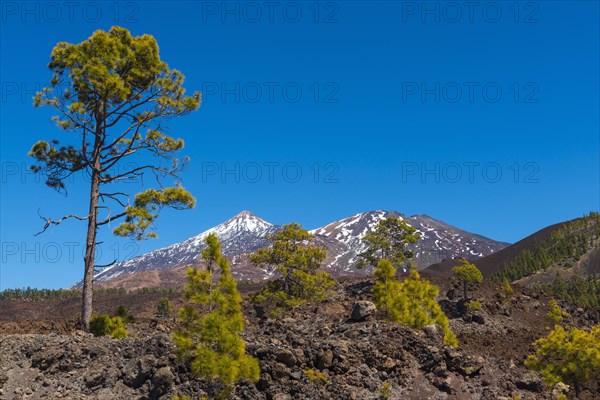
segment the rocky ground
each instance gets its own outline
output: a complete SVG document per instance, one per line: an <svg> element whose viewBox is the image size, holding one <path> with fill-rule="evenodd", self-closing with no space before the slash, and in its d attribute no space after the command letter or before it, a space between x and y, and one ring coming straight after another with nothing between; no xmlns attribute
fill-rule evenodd
<svg viewBox="0 0 600 400"><path fill-rule="evenodd" d="M546 297L517 289L511 300L504 302L498 296L496 287L487 282L474 293L484 307L473 314L463 314L453 287L443 287L440 301L451 318L451 327L458 335L460 346L456 350L443 345L439 330L433 325L419 332L384 320L369 307L371 281L363 279L347 281L339 285L335 298L321 305L305 305L278 319L264 317L248 303L245 337L248 351L259 359L262 372L260 381L256 385L246 382L238 384L231 398L280 400L297 399L501 399L552 399L552 390L544 385L539 377L523 367L522 362L531 349L530 342L545 334ZM93 336L77 330L75 320L45 320L42 315L52 315L52 311L43 312L46 302L1 301L0 319L0 399L169 399L175 394L186 394L195 399L216 393L218 386L194 378L187 367L174 358L170 336L175 324L173 320L152 318L154 299L144 298L145 303L138 304L129 311L139 314L138 322L128 327L133 336L121 340ZM573 309L574 323L585 326L598 322L598 311ZM38 319L16 322L7 318L11 310L26 310L36 308ZM600 398L599 388L590 386L582 395L582 399ZM112 299L115 308L122 299Z"/></svg>

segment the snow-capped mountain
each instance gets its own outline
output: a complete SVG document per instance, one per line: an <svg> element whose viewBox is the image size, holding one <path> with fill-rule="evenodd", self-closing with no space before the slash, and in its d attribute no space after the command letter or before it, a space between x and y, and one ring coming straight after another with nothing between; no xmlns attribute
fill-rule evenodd
<svg viewBox="0 0 600 400"><path fill-rule="evenodd" d="M329 244L340 242L344 246L336 246L336 251L328 251L328 267L341 274L355 274L359 254L366 250L367 246L362 240L366 234L374 230L380 221L389 217L396 217L404 219L420 234L419 243L407 246L414 252L414 263L421 269L442 260L462 257L472 260L489 255L506 247L508 244L495 241L485 237L467 232L425 215L416 215L408 217L399 213L378 210L358 214L311 231L317 238L325 237L329 240L322 240L323 246L329 249Z"/></svg>
<svg viewBox="0 0 600 400"><path fill-rule="evenodd" d="M186 240L116 264L97 273L94 278L96 282L108 281L123 275L128 275L138 271L168 269L188 265L198 264L201 250L205 248L205 238L212 233L216 234L221 240L223 255L234 258L243 254L251 253L268 244L264 237L266 233L275 232L278 228L247 211L243 211L232 218L219 225Z"/></svg>
<svg viewBox="0 0 600 400"><path fill-rule="evenodd" d="M357 269L358 255L367 248L361 239L375 228L378 222L391 216L403 218L421 234L421 240L412 249L415 255L415 262L419 268L424 268L436 262L457 257L464 257L473 260L493 253L509 245L474 234L459 229L425 215L405 216L396 212L378 210L354 215L313 230L315 244L325 247L328 254L323 268L335 276L367 274L371 271ZM95 282L108 286L120 285L130 287L139 287L141 282L161 285L167 275L169 282L178 282L178 278L173 278L173 271L177 271L176 276L183 276L184 267L200 263L200 252L205 247L204 240L210 233L215 233L221 241L224 255L231 259L233 272L238 280L256 280L267 279L273 276L273 271L263 271L250 264L247 255L268 244L265 235L277 231L280 227L267 222L247 211L242 211L231 219L198 235L183 241L116 264L95 274Z"/></svg>

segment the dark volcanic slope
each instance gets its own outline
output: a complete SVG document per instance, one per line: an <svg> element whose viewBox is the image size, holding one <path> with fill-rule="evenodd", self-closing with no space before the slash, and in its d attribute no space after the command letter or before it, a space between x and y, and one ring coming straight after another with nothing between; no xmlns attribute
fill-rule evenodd
<svg viewBox="0 0 600 400"><path fill-rule="evenodd" d="M552 233L566 224L571 221L563 222L548 226L501 250L485 257L472 261L481 271L484 277L488 279L501 270L505 264L512 262L518 254L525 250L533 251L537 246L541 242L548 238ZM423 271L426 276L447 277L452 277L451 269L458 264L458 261L453 259L447 259L438 263L432 264ZM595 262L595 256L591 256L590 262Z"/></svg>
<svg viewBox="0 0 600 400"><path fill-rule="evenodd" d="M537 246L537 244L549 237L552 233L570 221L566 221L546 227L532 234L510 246L491 255L478 260L475 260L474 263L480 270L485 278L490 278L496 273L502 269L503 265L512 262L518 254L525 250L534 250Z"/></svg>
<svg viewBox="0 0 600 400"><path fill-rule="evenodd" d="M398 324L384 321L381 313L375 313L360 322L350 319L356 300L369 298L373 279L355 278L340 283L329 301L319 304L306 304L288 311L281 318L265 318L248 302L244 303L245 325L244 338L248 352L259 359L262 379L255 385L243 381L236 385L231 398L241 400L382 400L381 389L387 383L391 395L385 398L408 400L442 399L453 400L494 399L553 400L552 388L544 385L539 376L525 369L522 362L531 351L531 342L546 334L547 296L517 286L510 302L499 299L497 286L489 282L480 285L470 293L483 304L476 318L465 318L458 299L446 297L457 289L449 280L441 281L440 303L450 318L450 325L457 335L460 345L456 350L443 345L437 328L430 326L422 330L413 330ZM196 399L210 393L213 383L193 376L188 365L182 364L174 354L172 334L177 325L172 318L155 319L154 311L160 295L129 294L97 298L97 312L112 312L119 305L124 305L136 318L136 323L126 326L133 336L118 340L108 337L91 337L77 329L78 299L65 302L0 299L0 399L92 399L97 400L172 399L176 393ZM582 311L563 305L570 314L568 324L587 329L598 321L598 313L592 310ZM598 390L596 381L583 387L579 400L597 399ZM181 296L172 296L174 310L184 304ZM309 376L310 370L319 371L324 380Z"/></svg>
<svg viewBox="0 0 600 400"><path fill-rule="evenodd" d="M428 278L436 277L441 278L452 278L452 268L459 265L460 263L459 259L447 259L437 263L433 264L428 267L422 271L422 276Z"/></svg>

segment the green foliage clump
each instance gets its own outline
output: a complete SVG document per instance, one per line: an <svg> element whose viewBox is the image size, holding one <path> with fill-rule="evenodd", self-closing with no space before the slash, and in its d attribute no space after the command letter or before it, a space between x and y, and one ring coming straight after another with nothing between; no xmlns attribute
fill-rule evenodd
<svg viewBox="0 0 600 400"><path fill-rule="evenodd" d="M506 276L511 282L530 275L561 262L567 268L575 261L579 260L600 237L600 214L593 212L576 220L566 223L543 240L537 243L533 250L526 249L517 254L513 261L504 265L501 271L496 274L492 279L499 281Z"/></svg>
<svg viewBox="0 0 600 400"><path fill-rule="evenodd" d="M195 199L191 194L177 183L175 187L160 189L162 190L148 189L135 195L134 200L134 204L125 208L125 221L115 228L113 232L116 236L133 237L139 240L148 239L157 237L156 233L152 231L148 231L153 225L154 220L158 218L158 210L163 207L169 207L177 209L194 208L195 204Z"/></svg>
<svg viewBox="0 0 600 400"><path fill-rule="evenodd" d="M254 382L258 381L260 371L258 361L246 353L245 344L241 336L244 326L244 319L242 311L242 300L231 272L229 261L221 253L221 246L215 234L211 234L206 239L207 249L202 252L202 257L208 266L207 270L189 269L187 273L188 280L185 291L185 297L191 304L182 308L179 314L181 325L173 337L179 356L185 361L189 362L194 373L202 378L219 381L227 387L221 395L226 396L235 382L244 379ZM214 266L219 267L219 278L215 279Z"/></svg>
<svg viewBox="0 0 600 400"><path fill-rule="evenodd" d="M158 302L156 308L156 315L159 317L167 317L171 316L172 310L172 306L170 300L166 297L162 297Z"/></svg>
<svg viewBox="0 0 600 400"><path fill-rule="evenodd" d="M463 283L463 295L464 301L468 301L468 286L471 284L478 283L482 281L483 277L481 273L477 267L473 264L463 259L460 265L457 266L452 269L453 274Z"/></svg>
<svg viewBox="0 0 600 400"><path fill-rule="evenodd" d="M390 399L392 394L392 389L390 383L386 382L384 382L378 391L382 399L385 400Z"/></svg>
<svg viewBox="0 0 600 400"><path fill-rule="evenodd" d="M413 253L405 247L407 244L416 243L420 237L415 228L410 225L404 220L400 218L390 217L380 221L374 231L369 233L362 239L368 246L367 250L359 254L360 259L359 263L359 267L363 267L367 265L374 267L378 266L379 261L385 259L389 260L396 269L408 267L410 261L413 257Z"/></svg>
<svg viewBox="0 0 600 400"><path fill-rule="evenodd" d="M563 322L565 318L569 318L570 314L562 309L554 298L551 298L548 302L549 311L546 315L546 319L550 322L551 326L554 326Z"/></svg>
<svg viewBox="0 0 600 400"><path fill-rule="evenodd" d="M536 349L535 354L529 356L525 362L526 366L531 369L540 372L548 385L553 386L560 382L574 386L578 398L582 384L600 379L600 324L587 331L567 326L556 325L552 331L545 337L539 339L532 344Z"/></svg>
<svg viewBox="0 0 600 400"><path fill-rule="evenodd" d="M331 295L331 288L336 284L330 274L318 270L326 256L326 250L321 247L313 246L309 244L313 236L296 223L287 224L279 231L265 236L273 244L269 247L262 248L250 256L252 263L259 267L272 267L281 273L282 278L271 282L253 298L256 303L270 303L278 307L288 308L294 307L307 301L321 302Z"/></svg>
<svg viewBox="0 0 600 400"><path fill-rule="evenodd" d="M328 382L328 377L322 372L318 370L312 369L308 369L304 370L305 375L312 381L317 381Z"/></svg>
<svg viewBox="0 0 600 400"><path fill-rule="evenodd" d="M115 316L122 318L123 320L126 324L133 323L135 322L135 318L122 306L121 305L116 308L115 312Z"/></svg>
<svg viewBox="0 0 600 400"><path fill-rule="evenodd" d="M400 282L396 276L396 270L389 260L381 260L374 272L377 279L373 288L374 299L378 309L386 310L389 320L403 324L416 329L421 329L426 325L434 323L440 325L444 333L444 343L456 348L458 344L456 336L450 329L448 318L436 300L439 293L438 287L421 278L415 267L411 267L409 275L404 281Z"/></svg>
<svg viewBox="0 0 600 400"><path fill-rule="evenodd" d="M478 300L470 300L465 303L465 305L468 311L471 312L477 311L481 309L482 305L481 304Z"/></svg>
<svg viewBox="0 0 600 400"><path fill-rule="evenodd" d="M90 332L96 336L104 336L109 335L115 338L123 338L128 336L128 332L125 327L125 322L120 316L111 317L105 314L95 316L90 319Z"/></svg>
<svg viewBox="0 0 600 400"><path fill-rule="evenodd" d="M503 277L501 287L502 294L506 300L511 298L514 292L507 277Z"/></svg>

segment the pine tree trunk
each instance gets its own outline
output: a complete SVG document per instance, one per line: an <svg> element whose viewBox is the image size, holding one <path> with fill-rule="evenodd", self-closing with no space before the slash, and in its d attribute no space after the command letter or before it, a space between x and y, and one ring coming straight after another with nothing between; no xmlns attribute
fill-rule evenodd
<svg viewBox="0 0 600 400"><path fill-rule="evenodd" d="M92 177L88 223L86 245L86 249L84 261L84 276L82 308L82 329L87 332L89 329L89 322L92 312L94 264L97 226L97 215L99 183L99 174L93 171Z"/></svg>
<svg viewBox="0 0 600 400"><path fill-rule="evenodd" d="M286 273L284 281L284 290L285 292L289 297L290 293L290 274L288 270L288 273Z"/></svg>
<svg viewBox="0 0 600 400"><path fill-rule="evenodd" d="M98 130L95 136L94 149L92 162L93 166L91 174L90 201L89 205L88 224L86 242L86 250L84 260L84 279L82 295L82 330L89 332L89 322L92 315L94 264L97 228L97 219L100 179L100 151L102 142L101 137L100 130Z"/></svg>

